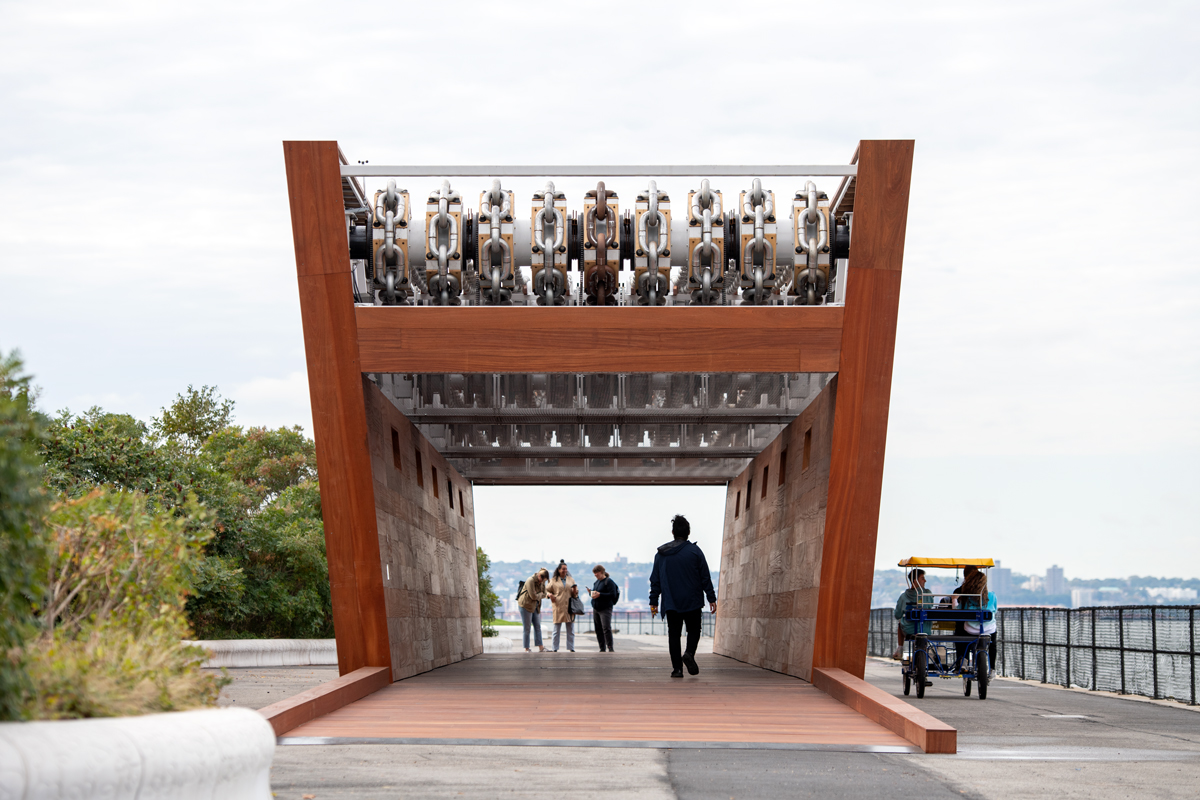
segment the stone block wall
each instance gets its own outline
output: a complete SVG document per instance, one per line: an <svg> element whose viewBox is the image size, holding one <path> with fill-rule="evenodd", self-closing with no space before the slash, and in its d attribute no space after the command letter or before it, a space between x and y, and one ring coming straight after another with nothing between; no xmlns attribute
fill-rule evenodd
<svg viewBox="0 0 1200 800"><path fill-rule="evenodd" d="M714 652L810 681L821 565L836 390L836 377L786 429L729 485L725 515Z"/></svg>
<svg viewBox="0 0 1200 800"><path fill-rule="evenodd" d="M479 608L472 486L457 473L415 427L365 376L364 390L379 539L380 567L383 578L393 681L478 655L483 651Z"/></svg>

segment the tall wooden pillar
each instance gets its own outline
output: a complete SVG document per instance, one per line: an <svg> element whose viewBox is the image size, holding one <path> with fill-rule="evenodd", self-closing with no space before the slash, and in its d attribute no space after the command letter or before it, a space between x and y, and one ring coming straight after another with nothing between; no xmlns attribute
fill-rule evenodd
<svg viewBox="0 0 1200 800"><path fill-rule="evenodd" d="M813 667L839 668L862 678L865 664L899 296L914 142L910 140L860 142L855 190L853 236L842 337L814 649Z"/></svg>
<svg viewBox="0 0 1200 800"><path fill-rule="evenodd" d="M337 142L284 142L284 147L314 430L339 667L343 675L365 666L391 667L368 436L350 272Z"/></svg>

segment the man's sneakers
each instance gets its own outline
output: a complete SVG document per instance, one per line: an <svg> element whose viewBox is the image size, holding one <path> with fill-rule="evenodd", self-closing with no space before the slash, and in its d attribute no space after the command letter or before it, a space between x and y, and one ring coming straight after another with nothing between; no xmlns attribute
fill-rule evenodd
<svg viewBox="0 0 1200 800"><path fill-rule="evenodd" d="M697 675L699 671L699 668L694 658L694 655L690 653L686 653L682 655L682 660L687 669L688 673L691 675Z"/></svg>
<svg viewBox="0 0 1200 800"><path fill-rule="evenodd" d="M682 678L683 674L682 670L672 670L671 677L674 678Z"/></svg>

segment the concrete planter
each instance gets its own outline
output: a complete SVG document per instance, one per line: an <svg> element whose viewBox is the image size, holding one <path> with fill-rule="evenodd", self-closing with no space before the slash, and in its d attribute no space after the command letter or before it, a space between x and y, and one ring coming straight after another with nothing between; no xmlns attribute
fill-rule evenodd
<svg viewBox="0 0 1200 800"><path fill-rule="evenodd" d="M51 800L87 798L154 800L266 800L271 797L269 773L275 746L275 735L268 721L252 710L232 708L204 710L130 717L0 724L0 800Z"/></svg>
<svg viewBox="0 0 1200 800"><path fill-rule="evenodd" d="M511 652L513 648L512 640L506 637L500 636L488 637L482 640L484 653L490 653Z"/></svg>
<svg viewBox="0 0 1200 800"><path fill-rule="evenodd" d="M336 644L334 639L237 639L233 640L202 640L186 643L197 645L211 651L214 655L202 666L239 668L254 667L303 666L337 666Z"/></svg>

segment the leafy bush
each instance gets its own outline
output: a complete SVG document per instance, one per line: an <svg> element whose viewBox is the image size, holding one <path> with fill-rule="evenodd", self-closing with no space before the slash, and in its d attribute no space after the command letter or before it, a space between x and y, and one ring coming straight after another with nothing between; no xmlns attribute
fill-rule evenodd
<svg viewBox="0 0 1200 800"><path fill-rule="evenodd" d="M191 517L187 524L210 534L200 559L194 564L186 613L198 638L325 638L333 635L332 618L313 442L298 427L244 430L232 425L233 402L221 398L214 387L188 388L148 426L130 417L93 408L77 416L65 410L49 421L49 434L42 448L51 487L69 496L80 497L99 485L143 492L151 509L180 513L188 495L193 493L208 512L202 523Z"/></svg>
<svg viewBox="0 0 1200 800"><path fill-rule="evenodd" d="M34 688L29 713L38 718L113 716L175 710L214 704L222 682L200 669L206 655L202 649L181 644L190 633L183 607L191 576L208 533L200 524L206 516L193 497L184 502L177 513L149 510L144 496L131 492L97 488L83 497L65 499L54 505L46 520L50 536L49 572L41 609L41 634L26 647L27 669Z"/></svg>
<svg viewBox="0 0 1200 800"><path fill-rule="evenodd" d="M480 614L482 622L482 636L487 637L493 637L499 635L492 623L496 620L495 607L499 604L500 599L493 589L492 579L489 574L490 566L490 559L481 547L477 547L477 568L479 579Z"/></svg>
<svg viewBox="0 0 1200 800"><path fill-rule="evenodd" d="M46 551L40 520L46 497L42 484L41 466L35 450L41 433L41 422L32 407L29 380L17 355L0 355L0 720L19 719L31 687L24 670L24 644L35 630L35 604L43 591Z"/></svg>

